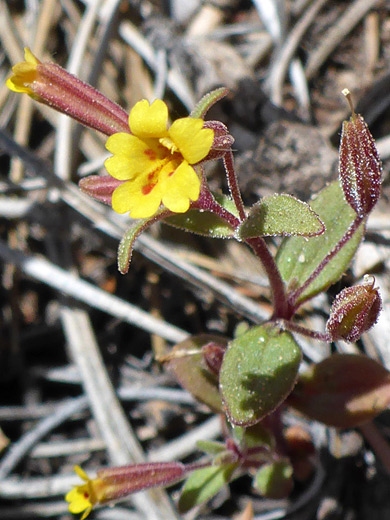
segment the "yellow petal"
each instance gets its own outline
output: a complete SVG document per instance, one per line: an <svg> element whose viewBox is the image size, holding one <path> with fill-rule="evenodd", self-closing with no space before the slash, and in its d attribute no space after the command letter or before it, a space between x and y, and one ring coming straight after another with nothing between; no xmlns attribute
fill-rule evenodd
<svg viewBox="0 0 390 520"><path fill-rule="evenodd" d="M186 161L190 164L194 164L204 159L209 152L213 143L214 135L213 130L203 128L203 120L188 117L175 120L169 130L169 135L179 150Z"/></svg>
<svg viewBox="0 0 390 520"><path fill-rule="evenodd" d="M36 65L37 65L42 62L39 62L41 61L37 59L28 47L25 47L24 50L24 55L26 62Z"/></svg>
<svg viewBox="0 0 390 520"><path fill-rule="evenodd" d="M157 183L148 193L143 193L143 188L148 185L147 175L142 175L132 181L129 181L116 188L112 197L112 208L118 213L123 213L130 212L130 216L133 218L147 218L153 216L157 211L161 202L161 196L159 187Z"/></svg>
<svg viewBox="0 0 390 520"><path fill-rule="evenodd" d="M109 158L104 162L105 167L109 174L114 178L120 180L129 180L133 178L139 172L135 171L133 167L137 165L126 155L119 154L121 155L116 155Z"/></svg>
<svg viewBox="0 0 390 520"><path fill-rule="evenodd" d="M83 511L88 508L92 508L92 505L88 502L79 500L81 501L73 501L69 504L68 508L71 513L77 514Z"/></svg>
<svg viewBox="0 0 390 520"><path fill-rule="evenodd" d="M176 213L183 213L187 211L190 204L190 200L194 201L198 199L200 191L200 181L198 176L193 168L185 161L180 164L173 174L165 177L161 182L162 201L165 207Z"/></svg>
<svg viewBox="0 0 390 520"><path fill-rule="evenodd" d="M139 138L160 138L167 135L168 113L167 105L161 100L155 100L150 106L147 100L137 102L131 111L129 117L129 126L132 133Z"/></svg>
<svg viewBox="0 0 390 520"><path fill-rule="evenodd" d="M91 506L89 507L88 507L81 517L80 520L85 520L85 519L90 513L92 509L92 506Z"/></svg>
<svg viewBox="0 0 390 520"><path fill-rule="evenodd" d="M26 93L30 95L34 95L32 90L30 86L36 79L37 73L35 65L26 62L22 62L15 65L12 69L13 75L7 80L6 84L9 89L15 92L22 93Z"/></svg>
<svg viewBox="0 0 390 520"><path fill-rule="evenodd" d="M168 152L159 144L158 140L149 139L144 142L133 135L122 133L118 133L109 137L106 143L106 148L115 155L105 161L105 166L110 175L119 180L129 180L142 173L146 172L148 173L156 169L160 166L160 161Z"/></svg>
<svg viewBox="0 0 390 520"><path fill-rule="evenodd" d="M91 480L90 479L86 473L80 466L76 465L73 469L74 469L75 473L83 480L87 482Z"/></svg>

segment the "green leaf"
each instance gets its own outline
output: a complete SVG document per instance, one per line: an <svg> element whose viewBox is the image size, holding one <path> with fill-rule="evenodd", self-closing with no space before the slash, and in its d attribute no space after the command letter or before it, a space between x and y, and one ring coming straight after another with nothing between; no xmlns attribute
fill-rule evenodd
<svg viewBox="0 0 390 520"><path fill-rule="evenodd" d="M131 259L134 243L136 239L139 235L148 225L151 220L150 218L146 219L142 219L137 221L126 231L121 240L118 249L118 254L117 258L118 264L118 268L121 274L126 274L128 271Z"/></svg>
<svg viewBox="0 0 390 520"><path fill-rule="evenodd" d="M347 428L356 426L373 419L390 405L390 373L381 365L372 359L362 355L348 354L336 354L310 367L308 371L300 375L297 385L288 398L288 404L295 408L312 419L319 421L331 426Z"/></svg>
<svg viewBox="0 0 390 520"><path fill-rule="evenodd" d="M274 439L269 430L264 427L261 422L248 427L234 426L233 429L233 435L235 440L240 446L242 450L264 446L272 447L274 443Z"/></svg>
<svg viewBox="0 0 390 520"><path fill-rule="evenodd" d="M217 441L205 440L201 440L196 442L196 445L198 449L210 455L217 455L225 451L226 451L226 445L223 443Z"/></svg>
<svg viewBox="0 0 390 520"><path fill-rule="evenodd" d="M209 371L203 357L201 350L203 346L210 342L214 342L221 345L226 345L227 340L218 336L204 335L189 338L174 346L168 357L166 365L174 374L180 385L191 393L194 397L208 406L215 412L221 412L223 409L218 387L218 379L214 374Z"/></svg>
<svg viewBox="0 0 390 520"><path fill-rule="evenodd" d="M168 217L163 220L165 223L178 228L204 236L215 238L230 238L234 237L234 230L224 219L213 213L204 210L192 209L183 214L178 214ZM237 217L238 214L237 209L232 199L224 195L215 195L216 201L225 209Z"/></svg>
<svg viewBox="0 0 390 520"><path fill-rule="evenodd" d="M237 465L236 462L220 466L213 466L195 470L186 481L182 491L178 506L180 514L188 511L192 508L205 502L218 493L221 488L229 482L234 470L236 469Z"/></svg>
<svg viewBox="0 0 390 520"><path fill-rule="evenodd" d="M283 279L293 290L301 286L343 236L357 215L345 200L339 182L335 181L322 190L310 204L312 208L319 216L326 226L325 234L308 239L301 237L290 237L283 241L277 255L277 264ZM365 224L362 223L352 237L341 249L299 297L297 301L302 302L314 296L328 287L339 279L347 268L359 245L364 233Z"/></svg>
<svg viewBox="0 0 390 520"><path fill-rule="evenodd" d="M307 203L301 201L292 196L285 194L276 194L265 198L251 208L248 218L245 220L237 231L238 237L242 239L264 236L273 236L280 235L284 236L297 235L309 237L321 234L325 229L324 225L316 214Z"/></svg>
<svg viewBox="0 0 390 520"><path fill-rule="evenodd" d="M171 216L164 219L163 222L177 228L204 236L215 238L232 238L234 235L234 229L223 219L213 213L196 209L192 209L184 213Z"/></svg>
<svg viewBox="0 0 390 520"><path fill-rule="evenodd" d="M262 466L257 473L254 480L254 487L259 490L264 497L272 499L281 499L287 497L290 493L293 486L293 481L292 477L293 473L293 468L288 460L280 460L275 462Z"/></svg>
<svg viewBox="0 0 390 520"><path fill-rule="evenodd" d="M204 118L208 110L218 101L227 95L229 91L225 87L221 87L208 93L204 96L199 101L191 112L189 117L196 118Z"/></svg>
<svg viewBox="0 0 390 520"><path fill-rule="evenodd" d="M301 350L290 333L282 331L272 323L253 328L230 343L224 357L220 374L220 389L228 418L233 424L247 426L254 424L281 404L291 391L296 379L301 357Z"/></svg>

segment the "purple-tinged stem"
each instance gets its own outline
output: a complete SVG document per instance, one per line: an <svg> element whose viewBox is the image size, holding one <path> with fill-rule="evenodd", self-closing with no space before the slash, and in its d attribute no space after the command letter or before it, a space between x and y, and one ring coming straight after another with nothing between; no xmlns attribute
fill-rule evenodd
<svg viewBox="0 0 390 520"><path fill-rule="evenodd" d="M228 184L231 195L239 213L240 221L245 220L246 215L242 199L240 190L238 186L237 179L234 167L233 152L230 150L225 153L223 160L225 168L227 174Z"/></svg>
<svg viewBox="0 0 390 520"><path fill-rule="evenodd" d="M227 210L220 205L214 198L207 187L202 189L198 200L192 203L191 207L206 211L208 211L217 215L223 219L235 229L239 226L240 220L235 216Z"/></svg>
<svg viewBox="0 0 390 520"><path fill-rule="evenodd" d="M329 252L317 267L303 284L303 285L289 295L288 300L290 306L295 312L302 302L296 302L301 295L307 288L319 275L322 271L328 264L347 242L351 239L358 228L365 218L365 216L361 216L357 215L355 219L352 223L349 228L333 249Z"/></svg>
<svg viewBox="0 0 390 520"><path fill-rule="evenodd" d="M285 290L284 283L275 261L266 244L265 240L260 237L255 238L249 238L244 241L251 247L261 262L267 274L271 288L274 306L273 319L289 319L292 314L290 311Z"/></svg>
<svg viewBox="0 0 390 520"><path fill-rule="evenodd" d="M332 340L330 334L311 330L296 324L290 321L284 320L281 323L283 329L303 335L310 338L329 343L333 341Z"/></svg>
<svg viewBox="0 0 390 520"><path fill-rule="evenodd" d="M269 250L263 238L257 237L244 240L252 249L258 257L267 273L271 288L273 298L274 308L273 319L289 319L291 316L289 309L283 281L274 259ZM209 211L221 217L235 229L240 225L240 220L235 216L218 204L206 186L201 191L200 198L195 202L191 204L193 208L201 209L205 211Z"/></svg>

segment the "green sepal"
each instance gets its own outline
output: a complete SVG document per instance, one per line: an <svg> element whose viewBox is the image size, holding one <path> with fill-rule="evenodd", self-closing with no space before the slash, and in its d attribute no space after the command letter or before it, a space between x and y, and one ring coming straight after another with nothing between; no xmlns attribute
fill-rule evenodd
<svg viewBox="0 0 390 520"><path fill-rule="evenodd" d="M234 425L249 426L255 424L280 405L291 391L295 383L301 358L301 350L290 333L279 329L276 325L270 323L265 325L254 327L244 334L230 342L224 357L220 373L220 391L228 418Z"/></svg>
<svg viewBox="0 0 390 520"><path fill-rule="evenodd" d="M326 256L334 248L350 227L356 216L355 212L346 202L341 188L337 180L326 187L310 202L310 206L325 224L326 230L322 235L308 239L301 237L289 237L282 242L277 254L277 264L283 279L291 290L295 290L303 284ZM350 239L331 260L321 272L298 298L297 302L301 303L306 300L325 290L339 279L348 267L364 235L365 223L363 222Z"/></svg>
<svg viewBox="0 0 390 520"><path fill-rule="evenodd" d="M217 102L227 95L229 91L226 87L221 87L210 92L203 96L196 105L189 115L189 117L196 118L201 118L203 119L206 114L211 107Z"/></svg>
<svg viewBox="0 0 390 520"><path fill-rule="evenodd" d="M283 194L274 194L274 195L266 197L252 207L247 218L236 231L237 237L242 240L264 236L288 236L293 235L309 237L319 235L325 231L325 227L321 220L307 203L301 201L291 195Z"/></svg>
<svg viewBox="0 0 390 520"><path fill-rule="evenodd" d="M178 507L180 513L185 513L194 507L203 503L210 499L218 493L222 487L229 483L230 480L234 471L238 467L237 463L231 463L218 466L212 466L196 470L192 473L186 481L180 497Z"/></svg>

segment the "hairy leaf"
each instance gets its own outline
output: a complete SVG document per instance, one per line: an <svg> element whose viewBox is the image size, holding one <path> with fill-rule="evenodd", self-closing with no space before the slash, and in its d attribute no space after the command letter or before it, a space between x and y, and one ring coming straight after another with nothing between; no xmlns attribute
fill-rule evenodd
<svg viewBox="0 0 390 520"><path fill-rule="evenodd" d="M284 280L293 290L299 287L308 279L310 275L344 235L354 220L356 215L352 208L346 202L338 181L335 181L322 190L310 204L312 208L319 216L326 226L326 232L320 236L308 239L301 237L290 237L283 241L277 255L277 264ZM347 268L364 234L364 223L362 223L352 237L331 260L328 264L299 297L297 302L302 302L314 296L328 287L339 279Z"/></svg>
<svg viewBox="0 0 390 520"><path fill-rule="evenodd" d="M267 197L265 197L257 204L252 207L248 217L242 224L237 232L238 237L242 239L251 238L262 236L273 236L280 235L285 236L296 235L309 237L318 235L324 232L325 226L316 214L307 203L301 201L292 196L285 194L277 194Z"/></svg>
<svg viewBox="0 0 390 520"><path fill-rule="evenodd" d="M281 404L293 387L296 379L301 357L301 350L290 333L281 331L278 327L272 324L254 327L230 343L224 357L220 374L220 388L225 408L229 419L233 424L247 426L254 424Z"/></svg>

